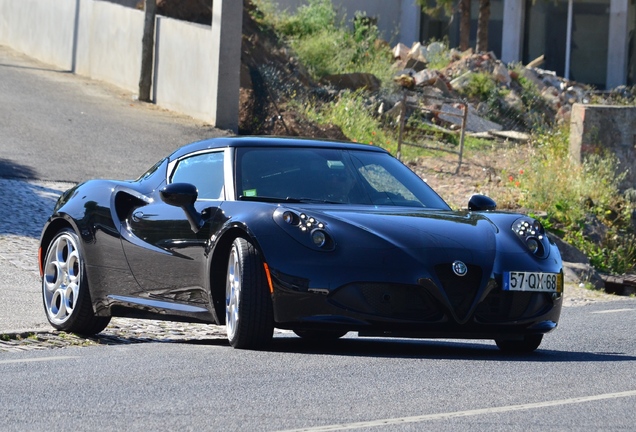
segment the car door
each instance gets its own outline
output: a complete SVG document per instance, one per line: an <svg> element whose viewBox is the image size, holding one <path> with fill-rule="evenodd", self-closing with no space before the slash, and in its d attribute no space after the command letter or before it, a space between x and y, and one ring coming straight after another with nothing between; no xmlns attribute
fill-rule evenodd
<svg viewBox="0 0 636 432"><path fill-rule="evenodd" d="M206 273L204 253L206 245L210 238L210 224L206 224L200 232L194 233L184 211L180 208L168 205L161 200L157 192L156 198L148 204L132 210L125 223L124 250L132 272L141 288L141 296L149 296L158 301L207 305L208 295L204 288ZM225 197L224 178L224 151L209 151L184 157L169 166L167 183L191 183L197 187L198 198L194 205L197 211L202 213L205 220L212 219Z"/></svg>

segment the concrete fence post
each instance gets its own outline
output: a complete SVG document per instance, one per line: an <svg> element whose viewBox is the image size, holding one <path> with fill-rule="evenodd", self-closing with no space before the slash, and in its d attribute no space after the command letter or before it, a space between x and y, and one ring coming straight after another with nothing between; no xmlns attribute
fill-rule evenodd
<svg viewBox="0 0 636 432"><path fill-rule="evenodd" d="M218 128L230 130L234 133L238 132L240 74L242 28L243 0L214 0L213 4L211 34L212 32L212 59L219 59L212 64L212 111L211 116L214 125Z"/></svg>
<svg viewBox="0 0 636 432"><path fill-rule="evenodd" d="M522 51L524 28L526 0L504 0L502 39L502 49L501 60L505 63L519 62L522 58Z"/></svg>
<svg viewBox="0 0 636 432"><path fill-rule="evenodd" d="M618 173L624 173L625 177L619 188L624 189L636 187L636 107L630 106L600 105L591 105L575 103L572 107L570 125L570 155L573 161L582 162L586 156L596 154L603 155L606 151L615 156L619 162Z"/></svg>

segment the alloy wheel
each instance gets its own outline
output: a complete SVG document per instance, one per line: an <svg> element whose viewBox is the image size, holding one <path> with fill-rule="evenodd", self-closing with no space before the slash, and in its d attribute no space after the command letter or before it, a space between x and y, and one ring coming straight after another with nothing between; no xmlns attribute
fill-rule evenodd
<svg viewBox="0 0 636 432"><path fill-rule="evenodd" d="M52 324L64 324L73 314L79 298L82 263L78 247L74 239L68 234L63 234L55 239L49 250L44 263L43 294L46 311Z"/></svg>

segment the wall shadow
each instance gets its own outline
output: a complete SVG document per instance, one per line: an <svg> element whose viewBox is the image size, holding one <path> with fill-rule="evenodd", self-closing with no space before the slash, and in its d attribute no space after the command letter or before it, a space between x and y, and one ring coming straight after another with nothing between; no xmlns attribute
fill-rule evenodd
<svg viewBox="0 0 636 432"><path fill-rule="evenodd" d="M17 164L14 162L7 159L0 158L0 178L5 178L14 179L18 178L23 179L35 178L37 173L33 168L26 166Z"/></svg>
<svg viewBox="0 0 636 432"><path fill-rule="evenodd" d="M38 181L34 180L36 176L36 171L29 167L17 164L6 159L0 158L0 193L2 197L0 201L0 235L12 235L36 239L40 237L44 224L51 213L59 196L71 184Z"/></svg>

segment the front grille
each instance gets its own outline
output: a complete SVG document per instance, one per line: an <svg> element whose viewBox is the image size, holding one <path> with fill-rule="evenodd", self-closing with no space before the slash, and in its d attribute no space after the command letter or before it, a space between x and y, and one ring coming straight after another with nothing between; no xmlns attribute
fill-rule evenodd
<svg viewBox="0 0 636 432"><path fill-rule="evenodd" d="M435 270L436 274L457 317L461 319L465 318L469 312L472 304L479 290L482 278L482 271L479 266L471 265L467 265L468 270L465 276L458 276L453 272L451 263L436 265Z"/></svg>
<svg viewBox="0 0 636 432"><path fill-rule="evenodd" d="M521 319L525 319L544 314L552 307L552 302L548 293L515 292L503 291L499 289L494 289L479 305L475 313L475 317L478 322L489 323L507 322Z"/></svg>
<svg viewBox="0 0 636 432"><path fill-rule="evenodd" d="M359 283L344 286L332 294L330 301L340 307L360 313L394 319L424 322L439 321L443 316L437 304L422 287L408 285L373 283Z"/></svg>

